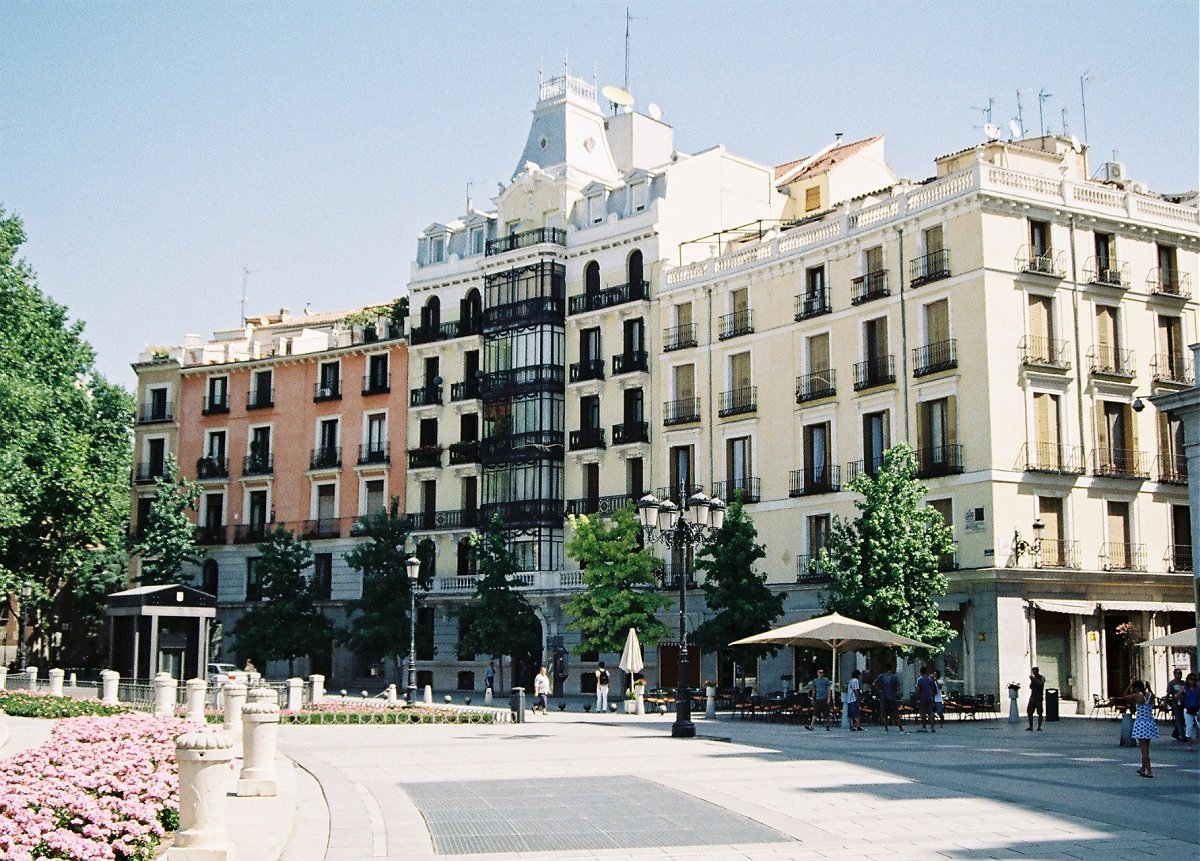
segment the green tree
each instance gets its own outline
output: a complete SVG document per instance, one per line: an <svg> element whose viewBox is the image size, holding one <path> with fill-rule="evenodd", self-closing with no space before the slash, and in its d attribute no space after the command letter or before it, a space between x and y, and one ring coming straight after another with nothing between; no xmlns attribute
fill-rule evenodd
<svg viewBox="0 0 1200 861"><path fill-rule="evenodd" d="M260 581L262 601L249 609L237 622L234 628L237 650L241 656L258 658L261 662L287 659L289 678L293 675L295 659L321 651L327 646L333 626L316 608L316 584L305 572L312 564L311 544L296 538L287 528L278 527L258 546L259 556L255 563L255 572Z"/></svg>
<svg viewBox="0 0 1200 861"><path fill-rule="evenodd" d="M20 220L0 210L0 589L15 615L22 586L30 587L29 631L34 650L51 657L53 637L66 624L72 638L94 635L97 604L63 600L64 594L92 575L95 556L122 552L129 514L130 427L134 413L131 396L96 373L94 351L82 337L83 323L69 321L67 309L41 293L31 268L17 253L26 238ZM68 619L61 614L69 611L80 615Z"/></svg>
<svg viewBox="0 0 1200 861"><path fill-rule="evenodd" d="M827 546L822 550L820 563L831 575L831 583L822 596L822 604L828 609L928 643L932 654L942 648L955 632L938 617L937 597L945 594L948 582L940 570L940 560L953 551L952 531L935 509L920 504L927 489L915 479L916 463L912 448L902 443L885 451L881 468L872 476L863 472L844 487L863 496L854 502L860 513L856 519L835 518Z"/></svg>
<svg viewBox="0 0 1200 861"><path fill-rule="evenodd" d="M150 507L147 522L141 525L140 535L133 541L131 551L141 559L139 582L143 585L175 584L184 582L183 566L185 562L198 563L201 558L195 544L195 523L188 517L187 512L196 512L200 493L199 487L195 482L180 476L174 456L169 453L165 459L163 473L155 479L155 496Z"/></svg>
<svg viewBox="0 0 1200 861"><path fill-rule="evenodd" d="M411 589L405 564L407 557L406 545L409 534L407 519L399 510L399 497L391 497L388 509L363 518L360 523L365 540L344 556L347 563L362 575L362 594L360 599L349 604L350 624L338 631L338 639L366 661L376 661L391 658L393 663L393 682L400 684L400 663L408 651L410 601ZM432 572L423 567L418 583L427 590L432 583Z"/></svg>
<svg viewBox="0 0 1200 861"><path fill-rule="evenodd" d="M460 622L459 652L485 654L500 658L499 688L503 690L503 659L506 654L516 660L537 660L541 655L530 653L530 644L540 639L541 624L527 598L512 588L512 579L518 568L516 558L509 545L499 517L494 517L483 533L473 533L470 538L470 553L478 573L473 601L456 612Z"/></svg>
<svg viewBox="0 0 1200 861"><path fill-rule="evenodd" d="M575 535L566 545L566 552L581 565L585 589L575 594L563 607L571 619L567 626L581 632L581 641L575 648L576 652L618 653L622 651L630 628L637 628L641 643L652 646L671 634L668 627L658 619L656 614L670 605L670 598L653 590L658 560L649 549L640 546L640 526L632 506L627 506L613 513L610 524L603 517L572 516L568 519Z"/></svg>
<svg viewBox="0 0 1200 861"><path fill-rule="evenodd" d="M702 587L708 608L716 614L699 625L692 636L702 651L719 653L729 648L728 644L734 640L767 630L783 612L785 594L772 592L766 585L766 574L754 571L754 563L766 555L764 546L757 542L757 530L740 500L730 503L723 527L697 553L695 568L706 575ZM779 649L775 645L733 647L734 660L745 665Z"/></svg>

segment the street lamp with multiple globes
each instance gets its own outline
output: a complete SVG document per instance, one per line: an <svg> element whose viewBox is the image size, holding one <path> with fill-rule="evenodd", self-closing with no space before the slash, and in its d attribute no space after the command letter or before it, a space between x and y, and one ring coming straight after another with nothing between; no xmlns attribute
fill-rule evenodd
<svg viewBox="0 0 1200 861"><path fill-rule="evenodd" d="M408 684L406 694L406 700L409 705L415 704L416 698L415 638L415 596L421 568L421 560L414 554L407 557L405 564L410 588L410 644L408 658Z"/></svg>
<svg viewBox="0 0 1200 861"><path fill-rule="evenodd" d="M695 736L695 726L691 719L691 698L687 684L688 652L686 623L687 555L700 545L713 539L724 523L726 506L720 499L710 499L700 491L684 500L682 509L670 501L660 501L650 493L639 499L638 506L643 530L648 542L656 542L685 552L685 565L679 576L679 632L678 685L676 697L676 719L672 727L672 736L678 738L691 738Z"/></svg>

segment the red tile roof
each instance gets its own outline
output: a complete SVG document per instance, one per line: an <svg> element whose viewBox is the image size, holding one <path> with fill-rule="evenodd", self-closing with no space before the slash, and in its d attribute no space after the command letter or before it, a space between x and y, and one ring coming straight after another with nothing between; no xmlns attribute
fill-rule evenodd
<svg viewBox="0 0 1200 861"><path fill-rule="evenodd" d="M777 183L786 176L788 183L810 176L825 172L838 163L848 158L876 141L882 139L882 135L875 135L865 139L836 146L821 155L799 172L792 176L787 175L812 156L798 159L776 166L774 170L774 177Z"/></svg>

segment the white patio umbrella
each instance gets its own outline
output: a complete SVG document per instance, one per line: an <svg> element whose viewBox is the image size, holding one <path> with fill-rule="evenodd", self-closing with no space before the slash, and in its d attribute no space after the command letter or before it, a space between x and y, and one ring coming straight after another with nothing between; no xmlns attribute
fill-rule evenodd
<svg viewBox="0 0 1200 861"><path fill-rule="evenodd" d="M619 662L619 668L626 672L630 675L629 689L633 691L633 675L643 669L644 665L640 643L635 628L631 627Z"/></svg>
<svg viewBox="0 0 1200 861"><path fill-rule="evenodd" d="M1197 628L1191 628L1166 635L1139 643L1143 647L1162 647L1195 648L1197 644Z"/></svg>

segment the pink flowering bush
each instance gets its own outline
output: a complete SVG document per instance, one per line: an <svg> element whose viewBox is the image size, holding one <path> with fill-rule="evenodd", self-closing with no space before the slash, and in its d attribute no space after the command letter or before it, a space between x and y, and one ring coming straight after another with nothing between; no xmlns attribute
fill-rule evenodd
<svg viewBox="0 0 1200 861"><path fill-rule="evenodd" d="M46 743L0 761L0 858L22 861L46 859L85 859L89 861L148 861L163 836L178 825L178 783L174 739L196 725L174 718L155 718L135 713L119 716L78 718L59 722Z"/></svg>

